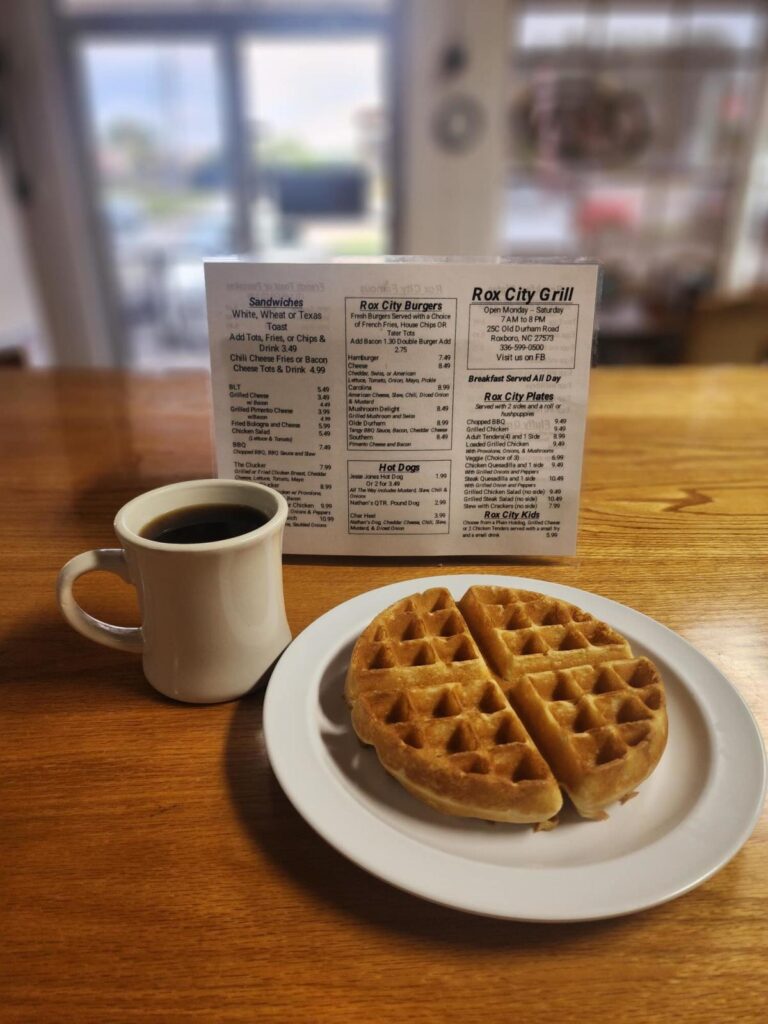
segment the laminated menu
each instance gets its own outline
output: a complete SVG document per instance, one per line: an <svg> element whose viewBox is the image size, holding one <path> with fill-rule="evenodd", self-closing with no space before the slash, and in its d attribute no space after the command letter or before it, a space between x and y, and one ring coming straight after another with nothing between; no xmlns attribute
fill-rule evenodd
<svg viewBox="0 0 768 1024"><path fill-rule="evenodd" d="M376 260L276 263L234 257L205 262L218 473L223 477L258 480L282 492L290 508L284 550L296 554L401 556L566 555L575 551L586 408L600 267L594 262L495 261L383 257Z"/></svg>

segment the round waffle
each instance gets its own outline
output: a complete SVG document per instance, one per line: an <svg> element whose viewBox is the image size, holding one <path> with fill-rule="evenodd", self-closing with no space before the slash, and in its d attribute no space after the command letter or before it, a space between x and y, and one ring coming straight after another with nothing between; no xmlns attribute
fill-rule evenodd
<svg viewBox="0 0 768 1024"><path fill-rule="evenodd" d="M471 587L457 604L448 589L437 588L402 599L379 614L362 633L353 650L345 687L354 727L361 741L373 745L383 766L420 800L445 813L499 821L544 823L558 813L564 789L582 817L603 817L607 804L628 798L658 763L667 739L667 721L664 685L652 661L634 656L627 641L606 624L566 602L537 593L504 587Z"/></svg>

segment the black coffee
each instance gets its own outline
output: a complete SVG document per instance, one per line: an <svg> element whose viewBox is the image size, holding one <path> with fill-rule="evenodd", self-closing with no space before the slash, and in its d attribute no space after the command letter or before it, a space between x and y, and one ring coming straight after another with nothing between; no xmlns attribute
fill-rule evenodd
<svg viewBox="0 0 768 1024"><path fill-rule="evenodd" d="M141 534L144 538L169 544L196 544L225 540L248 533L266 524L271 517L255 508L244 505L219 503L215 504L201 504L174 510L157 517L142 529Z"/></svg>

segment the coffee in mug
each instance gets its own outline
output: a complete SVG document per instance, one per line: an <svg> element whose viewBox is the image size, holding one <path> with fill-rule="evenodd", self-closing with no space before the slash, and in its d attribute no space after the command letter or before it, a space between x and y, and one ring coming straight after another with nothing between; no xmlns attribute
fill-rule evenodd
<svg viewBox="0 0 768 1024"><path fill-rule="evenodd" d="M156 541L173 544L192 544L226 540L252 531L266 524L270 520L266 513L247 505L219 504L206 504L174 509L154 519L142 529L141 536Z"/></svg>

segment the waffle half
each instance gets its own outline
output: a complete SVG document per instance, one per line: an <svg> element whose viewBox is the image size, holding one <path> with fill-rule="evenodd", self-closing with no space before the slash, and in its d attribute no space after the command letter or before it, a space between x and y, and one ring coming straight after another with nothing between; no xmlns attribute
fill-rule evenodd
<svg viewBox="0 0 768 1024"><path fill-rule="evenodd" d="M627 641L608 625L570 604L533 592L500 587L471 587L457 604L447 589L437 588L403 599L383 611L364 629L353 650L345 687L355 730L363 742L373 745L383 766L412 794L438 810L455 815L510 822L546 822L558 813L565 789L582 817L603 817L606 805L629 796L657 765L666 744L667 724L664 685L655 666L646 658L635 658Z"/></svg>

